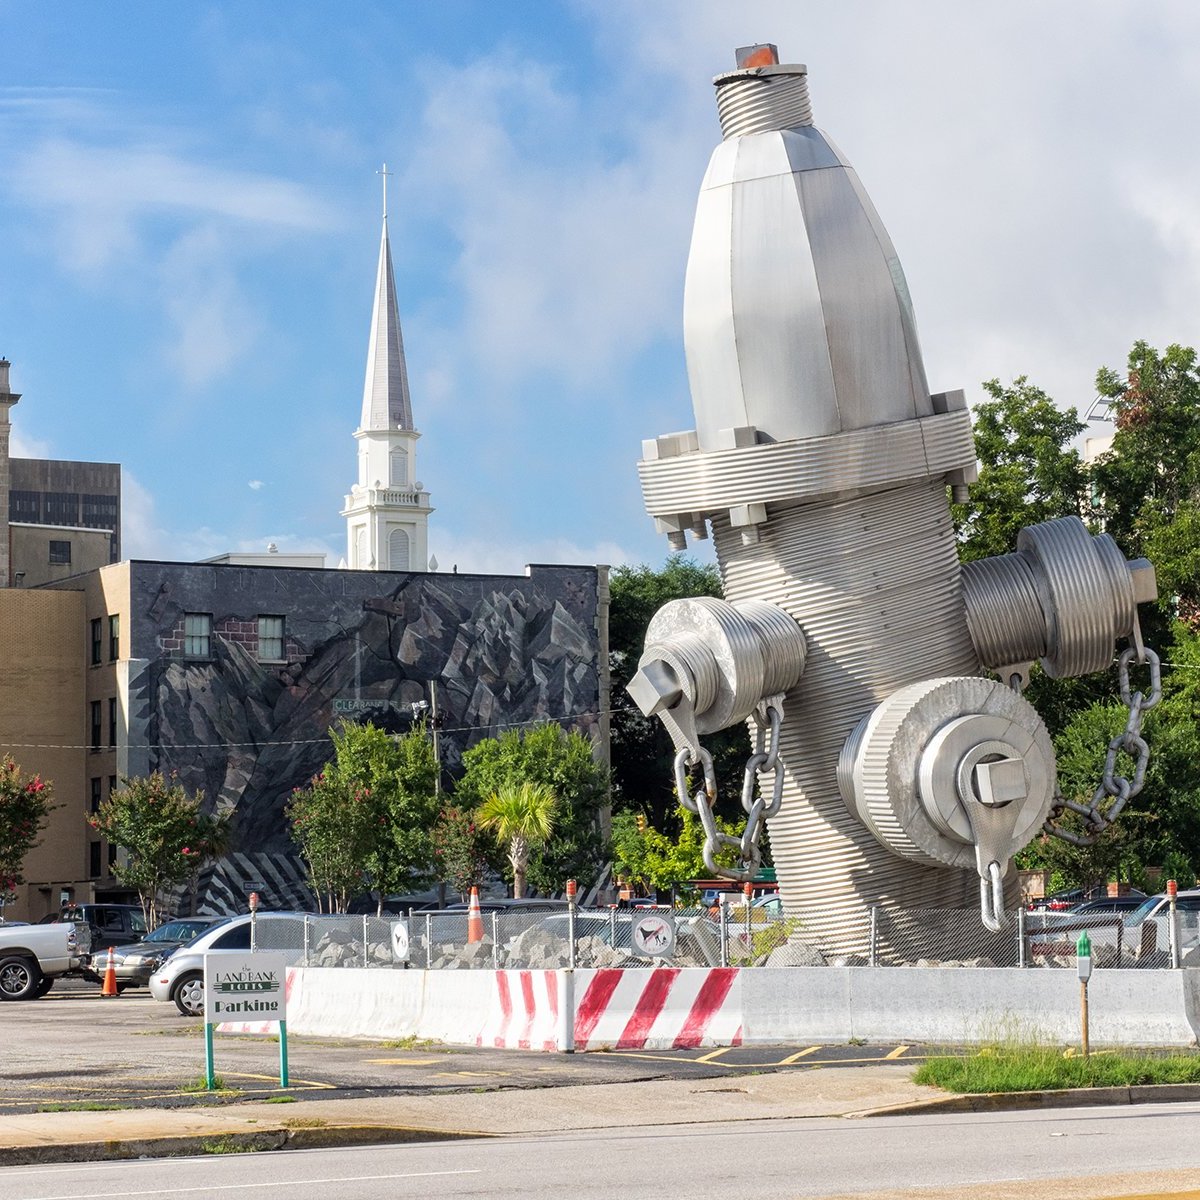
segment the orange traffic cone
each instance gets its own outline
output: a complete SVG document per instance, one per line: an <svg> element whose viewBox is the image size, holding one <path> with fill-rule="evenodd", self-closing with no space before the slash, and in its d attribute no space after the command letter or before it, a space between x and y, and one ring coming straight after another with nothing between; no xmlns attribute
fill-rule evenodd
<svg viewBox="0 0 1200 1200"><path fill-rule="evenodd" d="M473 886L470 891L467 925L467 943L473 943L481 941L485 937L477 887Z"/></svg>
<svg viewBox="0 0 1200 1200"><path fill-rule="evenodd" d="M109 947L101 994L102 997L114 997L118 995L112 947Z"/></svg>

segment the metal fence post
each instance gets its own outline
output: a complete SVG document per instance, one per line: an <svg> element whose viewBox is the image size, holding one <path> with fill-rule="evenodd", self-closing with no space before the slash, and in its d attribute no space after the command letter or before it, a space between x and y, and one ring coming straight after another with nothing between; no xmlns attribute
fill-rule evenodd
<svg viewBox="0 0 1200 1200"><path fill-rule="evenodd" d="M369 932L369 918L367 914L363 914L362 921L363 957L363 968L369 967L369 948L368 944Z"/></svg>
<svg viewBox="0 0 1200 1200"><path fill-rule="evenodd" d="M1026 948L1026 921L1025 910L1024 906L1018 906L1017 915L1018 966L1024 968L1028 966Z"/></svg>
<svg viewBox="0 0 1200 1200"><path fill-rule="evenodd" d="M610 919L610 945L614 952L617 948L617 909L616 905L610 905L609 909Z"/></svg>
<svg viewBox="0 0 1200 1200"><path fill-rule="evenodd" d="M720 965L725 968L729 965L728 942L728 905L719 902L720 950Z"/></svg>
<svg viewBox="0 0 1200 1200"><path fill-rule="evenodd" d="M306 968L309 964L310 928L310 917L305 914L303 925L303 964Z"/></svg>
<svg viewBox="0 0 1200 1200"><path fill-rule="evenodd" d="M493 964L493 968L498 970L500 968L499 953L498 921L498 912L494 910L491 915L492 920Z"/></svg>
<svg viewBox="0 0 1200 1200"><path fill-rule="evenodd" d="M877 966L878 907L873 905L869 911L869 930L868 965L872 967Z"/></svg>
<svg viewBox="0 0 1200 1200"><path fill-rule="evenodd" d="M425 920L426 929L425 936L426 958L426 969L431 969L432 959L432 913L425 913Z"/></svg>

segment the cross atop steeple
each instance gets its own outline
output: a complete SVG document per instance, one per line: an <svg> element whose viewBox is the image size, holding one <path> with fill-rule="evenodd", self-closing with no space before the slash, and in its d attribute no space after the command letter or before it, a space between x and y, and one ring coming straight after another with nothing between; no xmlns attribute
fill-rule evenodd
<svg viewBox="0 0 1200 1200"><path fill-rule="evenodd" d="M386 162L382 164L382 169L375 173L382 176L383 206L383 219L386 223L388 213L387 196L387 178L395 173L388 172Z"/></svg>

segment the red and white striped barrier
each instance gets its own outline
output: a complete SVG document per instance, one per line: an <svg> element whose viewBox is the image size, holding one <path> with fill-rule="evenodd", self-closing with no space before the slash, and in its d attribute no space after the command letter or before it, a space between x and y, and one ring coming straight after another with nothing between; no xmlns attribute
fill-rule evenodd
<svg viewBox="0 0 1200 1200"><path fill-rule="evenodd" d="M560 973L553 970L499 970L494 972L494 986L484 1023L476 1039L477 1046L513 1049L529 1049L548 1051L559 1049Z"/></svg>
<svg viewBox="0 0 1200 1200"><path fill-rule="evenodd" d="M565 1006L570 1009L571 997L565 996L566 972L539 970L504 970L495 972L492 993L483 1025L475 1039L477 1046L548 1051L559 1049L661 1049L742 1044L742 1010L740 972L735 968L691 969L659 968L655 969L586 969L574 971L574 1042L568 1042Z"/></svg>
<svg viewBox="0 0 1200 1200"><path fill-rule="evenodd" d="M659 968L650 970L604 969L576 972L575 1047L580 1050L614 1049L663 1049L742 1044L742 998L739 968Z"/></svg>

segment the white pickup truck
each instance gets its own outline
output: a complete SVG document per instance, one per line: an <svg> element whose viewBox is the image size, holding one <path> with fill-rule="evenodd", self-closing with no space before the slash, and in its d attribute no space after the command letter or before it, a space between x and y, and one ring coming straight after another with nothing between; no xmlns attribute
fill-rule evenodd
<svg viewBox="0 0 1200 1200"><path fill-rule="evenodd" d="M72 922L34 925L0 920L0 1001L40 998L49 991L57 977L80 970L88 960L90 936L86 926L80 927Z"/></svg>

